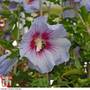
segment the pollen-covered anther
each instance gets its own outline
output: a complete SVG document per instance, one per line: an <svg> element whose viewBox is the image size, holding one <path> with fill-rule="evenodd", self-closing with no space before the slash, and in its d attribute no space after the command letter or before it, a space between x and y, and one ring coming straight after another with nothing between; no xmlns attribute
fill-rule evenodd
<svg viewBox="0 0 90 90"><path fill-rule="evenodd" d="M43 48L43 47L45 44L44 40L40 39L42 38L38 38L35 40L36 52L40 52Z"/></svg>

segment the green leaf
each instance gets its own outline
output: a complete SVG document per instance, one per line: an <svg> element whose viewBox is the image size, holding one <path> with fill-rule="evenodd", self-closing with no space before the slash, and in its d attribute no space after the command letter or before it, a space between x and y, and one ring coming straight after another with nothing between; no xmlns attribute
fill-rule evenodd
<svg viewBox="0 0 90 90"><path fill-rule="evenodd" d="M79 69L72 69L67 71L61 76L65 76L76 75L74 74L78 75L82 75L84 73Z"/></svg>
<svg viewBox="0 0 90 90"><path fill-rule="evenodd" d="M48 82L47 78L43 77L43 78L34 79L32 82L32 86L34 87L38 86L36 87L47 87L48 86Z"/></svg>
<svg viewBox="0 0 90 90"><path fill-rule="evenodd" d="M90 86L90 78L85 79L81 79L79 78L78 80L79 86L85 86L83 87L87 86Z"/></svg>
<svg viewBox="0 0 90 90"><path fill-rule="evenodd" d="M80 63L79 59L75 59L75 65L77 69L81 69L82 67Z"/></svg>
<svg viewBox="0 0 90 90"><path fill-rule="evenodd" d="M12 13L8 10L2 10L1 9L0 14L8 18L11 14Z"/></svg>
<svg viewBox="0 0 90 90"><path fill-rule="evenodd" d="M88 19L88 13L85 7L86 6L84 6L79 9L82 11L80 11L82 18L83 16L84 21L87 21Z"/></svg>
<svg viewBox="0 0 90 90"><path fill-rule="evenodd" d="M4 32L0 30L0 38L4 33Z"/></svg>
<svg viewBox="0 0 90 90"><path fill-rule="evenodd" d="M90 12L88 15L88 24L90 24Z"/></svg>
<svg viewBox="0 0 90 90"><path fill-rule="evenodd" d="M11 53L8 57L8 58L12 58L19 57L19 49L13 49Z"/></svg>
<svg viewBox="0 0 90 90"><path fill-rule="evenodd" d="M4 40L0 40L0 45L7 49L11 50L12 49L13 49L12 43L10 41Z"/></svg>
<svg viewBox="0 0 90 90"><path fill-rule="evenodd" d="M14 40L18 40L19 38L19 30L17 26L17 24L12 32L12 36Z"/></svg>

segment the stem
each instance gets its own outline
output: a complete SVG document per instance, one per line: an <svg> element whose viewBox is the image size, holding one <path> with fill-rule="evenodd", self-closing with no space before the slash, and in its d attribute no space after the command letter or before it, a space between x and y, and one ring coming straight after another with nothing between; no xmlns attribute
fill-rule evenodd
<svg viewBox="0 0 90 90"><path fill-rule="evenodd" d="M42 5L42 0L40 0L40 16L43 16L43 12Z"/></svg>
<svg viewBox="0 0 90 90"><path fill-rule="evenodd" d="M87 26L87 31L90 35L90 27L89 29L90 26Z"/></svg>
<svg viewBox="0 0 90 90"><path fill-rule="evenodd" d="M17 63L14 67L13 73L16 74L17 70Z"/></svg>
<svg viewBox="0 0 90 90"><path fill-rule="evenodd" d="M86 77L90 78L90 65L88 61L87 68L87 72L88 76Z"/></svg>
<svg viewBox="0 0 90 90"><path fill-rule="evenodd" d="M86 29L87 31L86 32L90 34L89 27L88 28L88 23L85 22L80 14L81 13L79 13L75 10L74 9L75 12L79 17L83 25Z"/></svg>
<svg viewBox="0 0 90 90"><path fill-rule="evenodd" d="M48 83L48 87L50 87L50 73L47 73L47 77Z"/></svg>
<svg viewBox="0 0 90 90"><path fill-rule="evenodd" d="M85 23L85 22L80 14L78 14L79 17L82 23L85 27L87 31L85 31L89 34L90 34L90 30L87 23Z"/></svg>
<svg viewBox="0 0 90 90"><path fill-rule="evenodd" d="M80 19L81 20L83 25L86 27L87 26L82 17L78 12L78 15Z"/></svg>
<svg viewBox="0 0 90 90"><path fill-rule="evenodd" d="M51 4L51 2L49 2L48 11L47 10L48 16L50 14Z"/></svg>

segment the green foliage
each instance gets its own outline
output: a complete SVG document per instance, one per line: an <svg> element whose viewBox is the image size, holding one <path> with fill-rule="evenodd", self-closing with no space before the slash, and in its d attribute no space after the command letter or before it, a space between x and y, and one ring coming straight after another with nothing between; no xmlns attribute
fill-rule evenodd
<svg viewBox="0 0 90 90"><path fill-rule="evenodd" d="M11 50L12 49L13 49L12 43L9 41L0 39L0 45L7 49Z"/></svg>
<svg viewBox="0 0 90 90"><path fill-rule="evenodd" d="M53 25L58 23L63 24L67 31L68 35L68 39L71 41L72 45L70 51L70 60L66 63L64 63L58 66L55 66L55 67L48 75L44 74L37 73L36 71L29 69L27 69L28 64L26 63L28 59L24 58L20 58L20 55L18 47L19 47L18 44L15 48L12 44L12 43L15 39L19 43L22 38L21 39L22 34L20 32L17 22L19 23L20 21L20 12L24 12L26 16L24 19L25 21L25 25L24 23L23 28L27 26L28 27L30 27L32 22L25 19L28 17L31 17L31 14L27 14L20 6L16 11L11 11L6 8L2 10L0 10L0 15L1 15L6 18L9 24L8 27L5 28L6 31L4 31L1 27L0 30L0 46L1 46L6 49L11 51L11 56L10 54L9 58L13 58L15 57L19 59L19 63L17 66L17 70L15 74L14 74L12 70L12 74L13 78L12 82L12 86L15 87L89 87L90 85L90 78L86 77L89 76L86 74L89 74L85 72L84 63L87 62L87 63L90 62L90 35L87 31L87 27L88 29L90 26L90 12L89 14L84 6L77 10L76 9L77 15L77 16L73 18L62 18L62 13L63 6L61 10L61 12L59 8L56 12L56 9L52 10L52 11L47 13L48 15L48 23ZM60 5L60 1L62 3L67 0L47 0L54 3ZM3 37L6 32L8 32L12 35L10 35L10 40L7 40L5 37L3 40ZM79 55L78 56L76 51L75 53L75 49L76 47L80 47L80 49L78 52ZM53 84L51 85L49 84L50 80L54 80ZM7 2L4 2L5 5L8 5L9 2L5 1ZM24 64L26 64L27 65L25 67ZM32 17L33 19L35 18L33 17ZM58 21L56 20L57 18L58 20ZM26 68L25 70L23 69Z"/></svg>

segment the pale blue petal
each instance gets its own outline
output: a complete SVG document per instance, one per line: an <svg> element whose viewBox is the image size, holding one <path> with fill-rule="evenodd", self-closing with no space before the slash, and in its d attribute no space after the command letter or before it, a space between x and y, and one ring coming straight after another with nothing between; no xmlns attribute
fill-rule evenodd
<svg viewBox="0 0 90 90"><path fill-rule="evenodd" d="M0 59L0 75L4 75L8 74L16 63L17 62L16 58L12 59L13 60L6 59L7 55L8 54L1 56ZM3 60L2 58L3 56Z"/></svg>
<svg viewBox="0 0 90 90"><path fill-rule="evenodd" d="M74 2L81 2L83 0L74 0Z"/></svg>
<svg viewBox="0 0 90 90"><path fill-rule="evenodd" d="M12 2L14 1L15 2L22 3L24 1L22 0L8 0Z"/></svg>
<svg viewBox="0 0 90 90"><path fill-rule="evenodd" d="M24 10L28 13L36 12L40 10L40 0L36 0L32 1L32 3L31 4L27 4L25 0L23 0L23 4ZM46 1L47 0L42 0L42 3Z"/></svg>
<svg viewBox="0 0 90 90"><path fill-rule="evenodd" d="M70 10L65 10L63 13L63 17L66 18L74 18L76 15L75 11L72 9L68 9Z"/></svg>
<svg viewBox="0 0 90 90"><path fill-rule="evenodd" d="M66 37L67 35L67 33L63 25L61 24L58 24L54 25L48 25L49 29L53 31L50 33L50 37L53 38L57 38Z"/></svg>
<svg viewBox="0 0 90 90"><path fill-rule="evenodd" d="M30 48L29 49L29 44L30 43L21 41L21 43L19 47L20 49L20 56L22 57L28 52Z"/></svg>
<svg viewBox="0 0 90 90"><path fill-rule="evenodd" d="M90 11L90 0L87 0L86 3L86 7L87 11Z"/></svg>
<svg viewBox="0 0 90 90"><path fill-rule="evenodd" d="M64 62L67 62L69 59L69 50L71 45L70 41L65 38L61 38L59 39L51 40L52 46L53 44L53 49L51 50L50 51L54 57L53 57L55 61L55 64L60 64Z"/></svg>
<svg viewBox="0 0 90 90"><path fill-rule="evenodd" d="M34 12L38 11L40 8L40 1L38 0L34 0L31 4L27 4L25 0L23 2L23 4L24 8L27 13Z"/></svg>
<svg viewBox="0 0 90 90"><path fill-rule="evenodd" d="M9 55L7 53L6 55L0 56L0 65L2 63L4 59L7 59L5 58Z"/></svg>
<svg viewBox="0 0 90 90"><path fill-rule="evenodd" d="M47 21L48 17L46 16L41 16L37 17L34 21L35 22L42 22L47 23Z"/></svg>
<svg viewBox="0 0 90 90"><path fill-rule="evenodd" d="M37 18L36 18L33 23L31 27L31 30L35 30L33 31L42 33L46 31L46 32L50 32L49 28L48 27L46 22L47 18L42 16L41 16Z"/></svg>
<svg viewBox="0 0 90 90"><path fill-rule="evenodd" d="M31 40L33 35L37 32L43 33L42 32L46 31L50 32L48 29L48 27L46 23L46 17L41 17L43 16L36 18L32 24L28 32L24 34L24 36L22 38L23 42L27 41L26 42Z"/></svg>
<svg viewBox="0 0 90 90"><path fill-rule="evenodd" d="M60 48L63 48L67 51L70 49L71 43L68 39L64 38L60 38L56 39L53 39L52 41L52 39L48 41L51 42L52 45Z"/></svg>
<svg viewBox="0 0 90 90"><path fill-rule="evenodd" d="M25 56L29 59L32 64L33 62L33 69L35 69L40 72L42 73L46 73L50 72L53 68L55 64L53 61L54 61L52 57L53 56L48 56L46 55L48 54L43 52L41 56L40 54L40 56L35 53L37 52L30 51L32 52L28 52ZM49 55L50 55L50 54L49 53Z"/></svg>
<svg viewBox="0 0 90 90"><path fill-rule="evenodd" d="M28 13L37 12L37 9L32 7L28 5L24 5L24 10Z"/></svg>

